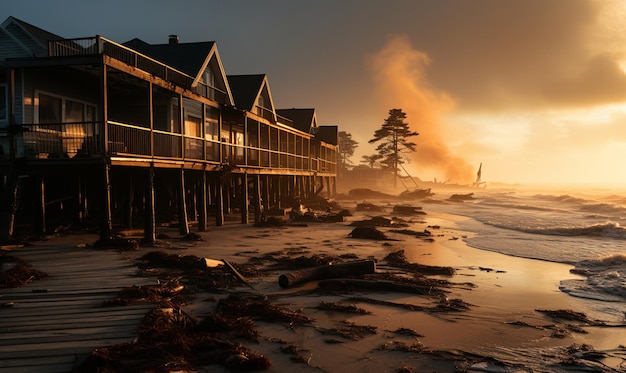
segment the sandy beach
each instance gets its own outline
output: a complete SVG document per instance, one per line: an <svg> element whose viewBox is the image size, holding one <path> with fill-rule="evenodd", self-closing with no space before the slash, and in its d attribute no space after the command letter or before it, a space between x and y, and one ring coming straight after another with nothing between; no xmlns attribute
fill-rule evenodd
<svg viewBox="0 0 626 373"><path fill-rule="evenodd" d="M253 352L266 356L272 362L267 371L356 372L550 371L623 371L626 354L622 345L626 337L625 328L597 326L577 320L567 320L538 310L585 312L590 320L595 320L593 310L585 300L569 296L558 289L560 280L580 277L569 272L569 265L513 257L469 247L463 240L473 234L457 229L456 223L465 217L431 212L424 206L425 215L405 216L410 229L417 231L429 230L432 234L428 239L393 232L388 228L380 228L391 240L369 240L349 237L352 222L390 213L355 212L356 201L342 199L341 205L354 213L339 223L312 223L267 227L246 226L233 221L199 234L200 240L182 240L175 229L162 227L159 247L142 247L137 251L123 251L119 253L134 261L154 249L176 255L185 255L227 261L244 273L249 286L241 284L222 291L196 293L182 308L189 316L200 319L215 311L218 301L234 294L257 296L305 316L312 321L302 324L270 321L252 317L259 339L255 342L242 339L237 341ZM432 305L441 304L441 296L426 296L403 292L354 290L319 292L316 280L285 289L279 287L278 278L286 270L266 270L253 277L245 270L255 258L274 254L295 258L323 255L376 260L377 273L385 272L410 278L414 273L385 264L385 256L403 250L408 262L431 266L454 267L455 275L430 275L426 278L445 280L439 288L445 292L444 300L461 300L467 309L434 311ZM67 245L78 250L86 243L94 243L96 236L67 234L35 245ZM354 306L363 313L333 311L319 308L321 303ZM603 357L591 359L584 344L604 353ZM223 366L197 367L202 372L229 371ZM361 327L360 332L344 332L355 326ZM380 205L390 208L391 204L380 200ZM424 307L417 310L406 305ZM19 256L19 248L11 254Z"/></svg>

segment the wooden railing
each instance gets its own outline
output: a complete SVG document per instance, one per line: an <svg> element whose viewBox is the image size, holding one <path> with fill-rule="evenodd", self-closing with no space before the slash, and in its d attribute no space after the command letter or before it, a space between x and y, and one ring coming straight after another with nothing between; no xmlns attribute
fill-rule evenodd
<svg viewBox="0 0 626 373"><path fill-rule="evenodd" d="M321 145L320 153L296 154L288 151L272 150L266 148L232 144L147 128L113 121L108 121L107 126L106 153L102 133L102 122L87 122L23 125L24 130L23 135L24 157L28 159L41 159L82 158L110 156L121 156L133 158L144 158L201 161L209 163L233 163L239 166L286 169L321 172L336 172L336 160L332 155L336 147Z"/></svg>
<svg viewBox="0 0 626 373"><path fill-rule="evenodd" d="M51 57L64 57L71 56L104 54L131 66L149 73L155 76L190 90L199 95L224 104L228 103L228 96L227 92L216 87L207 85L201 82L192 87L195 78L154 59L125 46L112 41L101 36L70 39L48 41L48 55Z"/></svg>

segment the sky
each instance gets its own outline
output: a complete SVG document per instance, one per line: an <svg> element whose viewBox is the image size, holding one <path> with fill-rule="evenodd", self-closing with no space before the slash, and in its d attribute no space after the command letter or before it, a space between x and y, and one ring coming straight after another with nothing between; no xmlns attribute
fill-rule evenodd
<svg viewBox="0 0 626 373"><path fill-rule="evenodd" d="M412 130L420 133L411 140L417 144L417 151L407 156L406 170L424 180L438 180L464 184L472 181L481 162L484 182L563 184L626 184L626 1L617 0L427 0L221 0L112 0L96 2L81 0L2 0L0 18L15 17L66 38L100 35L121 43L137 37L149 43L166 43L169 34L177 34L182 42L215 41L227 75L266 73L276 108L315 108L320 125L337 125L359 143L351 162L358 166L362 156L374 154L374 145L368 143L393 108L403 109Z"/></svg>

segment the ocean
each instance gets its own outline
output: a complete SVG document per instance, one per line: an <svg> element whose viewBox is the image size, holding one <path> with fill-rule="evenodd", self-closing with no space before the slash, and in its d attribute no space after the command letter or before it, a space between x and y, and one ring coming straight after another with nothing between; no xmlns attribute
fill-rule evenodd
<svg viewBox="0 0 626 373"><path fill-rule="evenodd" d="M453 202L437 195L432 198L440 203L429 204L428 209L471 218L458 222L458 229L476 233L464 239L469 246L513 256L570 264L574 266L573 273L585 275L586 280L563 279L560 284L560 290L572 296L609 303L613 317L626 311L626 190L620 194L606 190L557 192L513 190L503 191L492 191L486 189L474 191L472 198L461 202Z"/></svg>

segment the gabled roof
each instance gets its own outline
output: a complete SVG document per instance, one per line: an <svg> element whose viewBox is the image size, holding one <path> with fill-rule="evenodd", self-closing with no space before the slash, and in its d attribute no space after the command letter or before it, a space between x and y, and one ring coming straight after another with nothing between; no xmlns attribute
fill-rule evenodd
<svg viewBox="0 0 626 373"><path fill-rule="evenodd" d="M37 56L42 57L47 56L48 50L48 41L53 40L63 40L63 38L12 16L9 16L0 26L0 28L15 44L21 51L24 56ZM15 49L11 53L16 54Z"/></svg>
<svg viewBox="0 0 626 373"><path fill-rule="evenodd" d="M254 112L259 97L262 96L266 99L265 109L274 113L274 104L266 74L253 74L249 75L229 75L227 76L233 95L235 106L241 109L244 109L250 112Z"/></svg>
<svg viewBox="0 0 626 373"><path fill-rule="evenodd" d="M276 113L281 116L293 120L293 127L304 132L313 134L316 132L317 124L317 120L316 116L315 109L309 108L294 108L290 109L277 109Z"/></svg>
<svg viewBox="0 0 626 373"><path fill-rule="evenodd" d="M207 58L212 52L215 45L214 41L189 43L165 44L149 44L137 38L136 38L122 44L128 47L155 59L191 76L195 77L199 74Z"/></svg>
<svg viewBox="0 0 626 373"><path fill-rule="evenodd" d="M333 145L338 145L338 125L325 125L318 127L318 131L315 137L320 140Z"/></svg>
<svg viewBox="0 0 626 373"><path fill-rule="evenodd" d="M123 45L152 58L190 76L195 77L192 86L196 86L201 79L206 68L213 68L216 75L219 81L217 88L221 88L225 90L229 101L232 105L233 100L231 91L218 51L215 41L186 43L150 44L136 38L122 44Z"/></svg>

